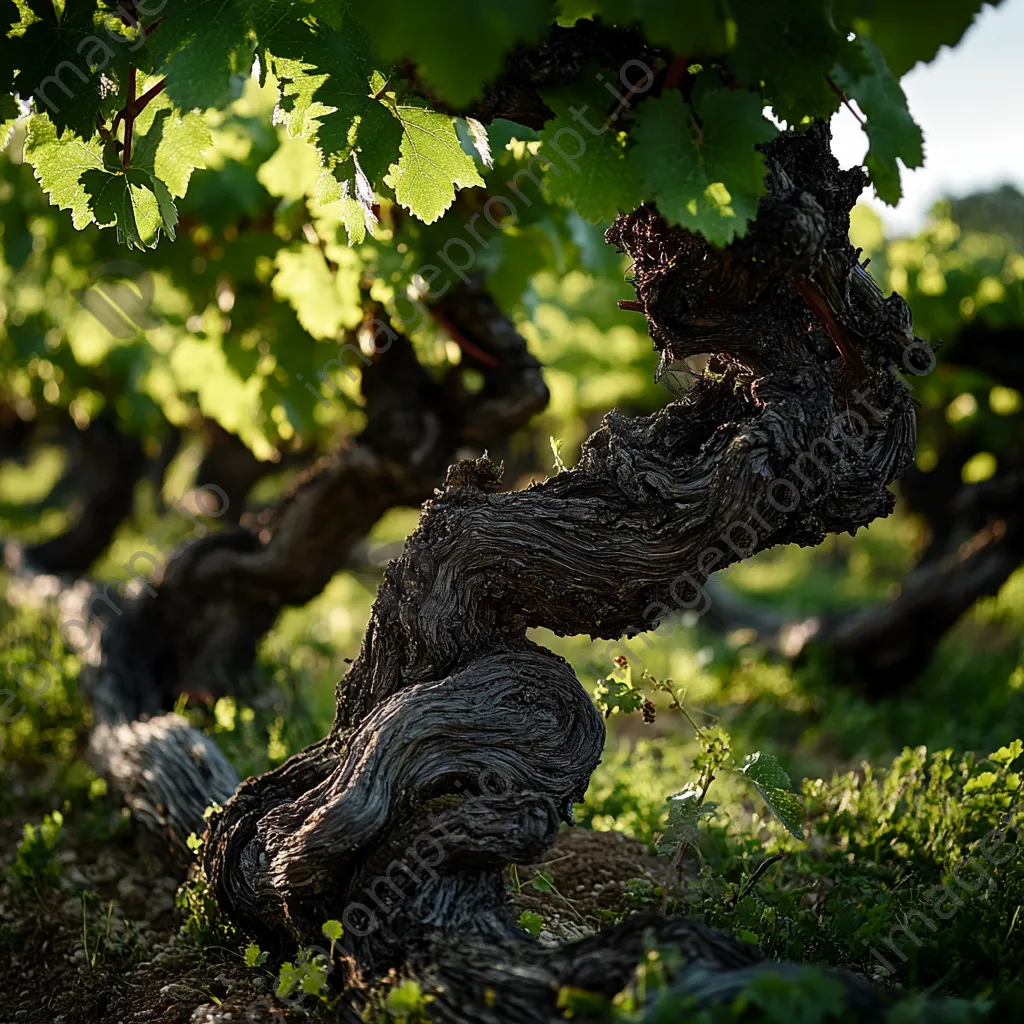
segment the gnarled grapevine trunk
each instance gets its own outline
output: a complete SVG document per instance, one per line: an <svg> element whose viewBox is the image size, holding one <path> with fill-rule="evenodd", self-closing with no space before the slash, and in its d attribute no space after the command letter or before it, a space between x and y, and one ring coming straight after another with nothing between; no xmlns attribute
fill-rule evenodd
<svg viewBox="0 0 1024 1024"><path fill-rule="evenodd" d="M539 951L507 913L502 866L539 856L582 796L603 747L603 721L567 663L527 638L531 626L610 639L652 628L676 607L693 605L709 572L778 543L818 544L828 532L854 530L894 507L888 487L913 457L914 419L910 398L891 370L912 337L909 312L899 297L882 298L848 241L848 212L866 181L860 170L841 171L829 151L828 129L819 125L767 145L770 190L748 235L722 252L666 221L650 206L618 219L608 238L633 259L637 302L666 362L711 351L709 368L685 398L650 417L628 418L613 412L584 446L578 466L524 491L503 492L500 469L485 459L455 464L380 588L358 659L338 686L336 719L330 734L271 773L246 781L211 822L203 849L204 867L223 912L269 945L314 942L328 917L345 922L347 999L358 1005L374 981L393 968L411 971L434 997L430 1013L442 1020L516 1021L553 1019L560 985L612 992L626 980L642 948L643 933L681 945L689 965L682 983L699 990L701 971L727 977L718 993L736 989L758 960L756 952L692 924L651 915L555 953ZM871 414L850 417L851 395ZM853 998L875 998L847 979Z"/></svg>

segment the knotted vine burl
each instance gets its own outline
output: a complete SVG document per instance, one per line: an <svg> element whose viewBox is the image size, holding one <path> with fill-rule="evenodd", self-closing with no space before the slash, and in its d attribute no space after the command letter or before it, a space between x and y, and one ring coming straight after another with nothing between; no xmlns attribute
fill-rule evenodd
<svg viewBox="0 0 1024 1024"><path fill-rule="evenodd" d="M867 181L861 169L842 171L830 153L828 128L820 124L765 145L769 190L746 237L722 251L664 220L650 205L618 218L607 239L631 257L637 299L623 304L644 314L664 362L710 353L707 368L684 397L652 416L631 418L613 411L583 447L578 465L524 491L502 491L500 468L483 459L455 464L381 585L358 658L338 687L336 720L329 735L269 774L247 781L209 824L203 863L222 910L251 934L286 947L317 941L326 918L346 920L346 989L351 1000L391 968L413 972L436 997L431 1013L442 1020L547 1020L561 984L614 992L629 976L647 928L660 940L681 943L690 961L741 974L760 956L693 923L648 914L555 954L539 951L506 909L502 866L541 855L586 789L604 744L604 723L567 662L529 640L531 626L607 639L650 629L692 596L707 572L779 543L816 544L829 532L852 531L894 508L888 487L914 455L914 416L909 394L893 372L914 340L907 305L896 295L885 299L860 265L848 238L849 211ZM404 856L411 848L427 859L427 835L433 844L426 871ZM782 477L799 482L799 501L777 488Z"/></svg>

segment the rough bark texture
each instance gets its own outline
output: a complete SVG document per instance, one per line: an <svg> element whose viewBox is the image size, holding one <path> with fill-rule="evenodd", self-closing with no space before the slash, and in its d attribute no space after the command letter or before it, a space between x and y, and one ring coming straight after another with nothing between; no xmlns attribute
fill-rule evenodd
<svg viewBox="0 0 1024 1024"><path fill-rule="evenodd" d="M570 27L552 26L543 41L535 46L519 46L508 55L503 72L490 86L467 113L485 122L503 118L534 128L539 128L554 115L542 98L542 92L578 81L587 66L622 67L627 62L645 61L649 66L656 63L659 50L650 46L636 31L605 25L599 20L582 19ZM634 86L643 78L644 73L635 62L632 67Z"/></svg>
<svg viewBox="0 0 1024 1024"><path fill-rule="evenodd" d="M912 338L909 311L897 295L885 299L861 267L848 240L848 212L866 181L861 170L841 171L829 152L829 132L821 125L767 145L770 190L748 235L722 253L644 207L616 221L608 239L633 258L637 303L666 362L711 351L709 368L684 399L647 418L611 414L584 446L578 466L519 493L502 492L500 470L485 459L456 464L381 585L358 659L338 686L336 719L330 734L271 773L245 782L209 824L203 865L223 912L268 945L315 941L327 917L346 923L347 999L358 1005L374 982L392 967L413 972L435 998L430 1013L440 1020L514 1021L555 1019L559 984L613 991L635 965L644 932L683 945L686 984L712 970L727 993L757 958L747 947L719 936L704 944L705 928L652 915L562 950L540 952L505 909L502 866L535 858L552 842L560 818L570 818L600 755L605 734L601 717L565 661L527 639L531 626L610 639L652 628L674 608L690 602L707 572L778 543L818 544L829 531L854 530L894 507L887 485L905 469L915 450L912 401L890 370ZM818 458L794 506L775 486L810 453ZM872 413L855 426L843 415L855 390ZM734 523L748 542L743 548L721 542ZM847 978L854 1003L863 988Z"/></svg>

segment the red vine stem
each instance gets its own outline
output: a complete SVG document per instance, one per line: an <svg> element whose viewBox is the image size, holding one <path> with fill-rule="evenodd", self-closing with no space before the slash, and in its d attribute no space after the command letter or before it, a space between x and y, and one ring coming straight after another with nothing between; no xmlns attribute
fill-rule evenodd
<svg viewBox="0 0 1024 1024"><path fill-rule="evenodd" d="M860 116L852 105L842 88L834 81L830 75L826 74L825 77L826 81L830 87L840 98L842 102L863 128L865 123L864 119Z"/></svg>
<svg viewBox="0 0 1024 1024"><path fill-rule="evenodd" d="M153 86L140 96L132 105L132 115L137 117L153 98L160 93L166 88L167 80L166 78Z"/></svg>
<svg viewBox="0 0 1024 1024"><path fill-rule="evenodd" d="M495 367L499 366L499 360L489 353L485 352L467 339L460 332L444 314L434 307L429 310L438 324L460 348L470 356L486 366Z"/></svg>
<svg viewBox="0 0 1024 1024"><path fill-rule="evenodd" d="M134 100L130 100L115 116L109 134L116 134L117 129L123 119L125 126L125 136L123 154L123 165L126 169L130 164L132 129L134 120L155 96L164 90L167 82L165 78ZM132 66L129 70L129 96L133 95L136 87L136 69Z"/></svg>
<svg viewBox="0 0 1024 1024"><path fill-rule="evenodd" d="M122 166L126 171L130 165L134 120L136 115L133 109L135 96L137 72L135 66L130 66L128 80L128 103L125 108L126 113L124 119L124 142L122 156Z"/></svg>
<svg viewBox="0 0 1024 1024"><path fill-rule="evenodd" d="M646 72L642 79L630 88L609 117L608 122L617 120L619 116L624 110L630 106L633 99L638 93L647 91L653 83L653 74L649 76ZM685 58L677 58L677 62L683 59L685 71Z"/></svg>
<svg viewBox="0 0 1024 1024"><path fill-rule="evenodd" d="M827 302L817 287L805 278L798 278L795 283L796 289L823 325L846 363L862 367L862 361L852 345L849 338L829 307Z"/></svg>
<svg viewBox="0 0 1024 1024"><path fill-rule="evenodd" d="M684 54L680 54L675 57L666 74L663 85L663 89L677 89L681 84L686 74L689 63L688 55Z"/></svg>
<svg viewBox="0 0 1024 1024"><path fill-rule="evenodd" d="M609 123L617 120L619 116L623 111L631 106L633 100L638 94L647 92L653 83L654 75L645 73L641 80L631 87L617 105L608 119ZM663 89L670 89L679 88L686 74L689 63L689 57L685 53L676 56L667 71L663 83Z"/></svg>

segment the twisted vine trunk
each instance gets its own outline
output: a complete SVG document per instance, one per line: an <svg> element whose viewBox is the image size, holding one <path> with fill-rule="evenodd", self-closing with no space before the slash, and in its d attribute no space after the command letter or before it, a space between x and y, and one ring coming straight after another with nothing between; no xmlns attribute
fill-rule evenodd
<svg viewBox="0 0 1024 1024"><path fill-rule="evenodd" d="M861 170L841 171L830 153L828 128L819 125L767 145L769 191L747 236L722 252L666 221L650 206L618 219L608 238L634 260L636 301L666 362L711 351L709 369L684 399L647 418L611 414L586 444L577 467L521 492L502 491L500 469L486 459L456 463L380 587L359 657L338 687L336 720L330 734L271 773L246 781L209 823L203 865L223 912L264 943L287 949L316 941L326 918L345 923L346 999L358 1007L376 981L393 969L412 973L434 998L430 1013L440 1020L511 1021L557 1019L557 993L563 985L610 994L627 981L647 935L682 946L688 966L680 983L697 992L711 970L716 994L734 992L760 960L756 951L691 923L649 914L555 953L540 950L515 924L506 906L501 869L509 861L528 861L542 854L584 793L605 741L603 721L567 663L527 638L531 626L610 639L651 629L674 608L694 604L709 572L778 543L816 544L829 532L854 530L894 508L887 486L907 466L915 450L912 402L891 369L913 337L908 309L898 295L885 299L861 267L848 240L848 212L866 181ZM781 483L796 466L806 469L797 501ZM871 991L846 978L852 1000L875 1001ZM854 420L847 411L853 394L872 413Z"/></svg>

